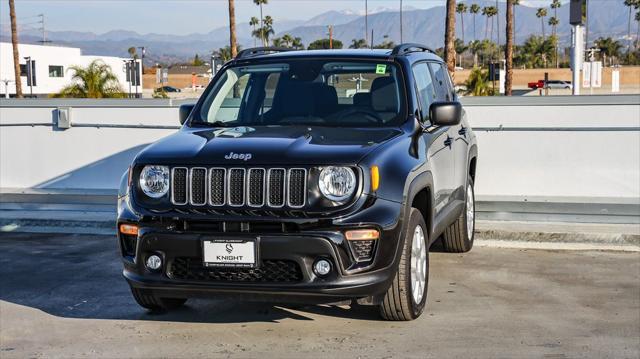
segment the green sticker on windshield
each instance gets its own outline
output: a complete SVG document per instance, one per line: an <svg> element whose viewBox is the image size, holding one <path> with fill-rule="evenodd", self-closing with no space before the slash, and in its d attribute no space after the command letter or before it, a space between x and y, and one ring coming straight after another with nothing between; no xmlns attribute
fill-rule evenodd
<svg viewBox="0 0 640 359"><path fill-rule="evenodd" d="M385 74L386 70L386 65L384 64L377 64L376 69L376 74Z"/></svg>

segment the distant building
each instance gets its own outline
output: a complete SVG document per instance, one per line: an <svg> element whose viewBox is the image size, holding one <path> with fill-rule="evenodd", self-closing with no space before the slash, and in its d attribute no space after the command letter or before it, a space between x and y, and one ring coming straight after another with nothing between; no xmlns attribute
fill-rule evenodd
<svg viewBox="0 0 640 359"><path fill-rule="evenodd" d="M189 75L194 74L200 77L207 76L210 72L210 66L208 65L199 66L185 65L173 65L168 68L169 75Z"/></svg>
<svg viewBox="0 0 640 359"><path fill-rule="evenodd" d="M24 95L28 96L31 92L31 88L27 85L26 68L26 57L30 57L35 64L35 85L32 89L34 96L42 97L59 92L62 88L72 83L73 71L67 71L72 65L85 66L97 59L110 66L116 76L125 93L129 92L131 82L127 80L126 67L125 63L132 59L108 56L92 56L82 55L80 48L46 45L19 44L22 90ZM7 91L11 97L15 96L14 69L12 44L8 42L0 42L0 94L3 98ZM132 86L130 91L136 94L136 87ZM142 86L138 86L138 92L142 92Z"/></svg>

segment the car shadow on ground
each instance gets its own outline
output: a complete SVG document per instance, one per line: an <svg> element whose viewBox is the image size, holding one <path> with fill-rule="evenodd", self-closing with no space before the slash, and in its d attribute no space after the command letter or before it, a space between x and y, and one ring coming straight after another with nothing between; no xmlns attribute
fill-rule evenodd
<svg viewBox="0 0 640 359"><path fill-rule="evenodd" d="M26 234L1 233L0 238L0 300L26 307L30 307L58 317L90 319L135 320L209 323L276 322L287 319L313 321L317 315L359 320L379 320L377 307L364 306L308 305L259 303L230 300L212 300L190 299L184 307L167 313L151 313L138 306L132 297L127 284L121 274L122 269L115 238L110 236Z"/></svg>

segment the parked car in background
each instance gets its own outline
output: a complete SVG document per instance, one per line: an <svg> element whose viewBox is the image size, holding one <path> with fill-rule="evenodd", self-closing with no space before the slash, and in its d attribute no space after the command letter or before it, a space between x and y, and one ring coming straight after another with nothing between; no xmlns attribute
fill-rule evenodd
<svg viewBox="0 0 640 359"><path fill-rule="evenodd" d="M154 91L159 92L168 92L173 93L182 92L182 90L178 88L176 88L172 86L164 86L159 88L158 88Z"/></svg>
<svg viewBox="0 0 640 359"><path fill-rule="evenodd" d="M547 87L553 89L570 89L572 88L572 84L570 81L558 80L550 80L546 82ZM539 80L536 82L532 82L528 83L528 87L532 89L538 89L545 88L545 81L543 80Z"/></svg>
<svg viewBox="0 0 640 359"><path fill-rule="evenodd" d="M402 44L391 50L339 50L291 51L280 48L245 49L222 67L196 104L180 106L181 130L145 148L137 155L121 182L118 200L118 236L125 277L139 306L152 310L169 310L181 306L189 297L237 298L282 302L333 303L347 300L377 306L386 320L411 320L420 316L426 306L430 246L439 239L447 252L467 252L473 247L475 219L474 186L477 154L476 138L456 94L445 63L430 48L415 44Z"/></svg>
<svg viewBox="0 0 640 359"><path fill-rule="evenodd" d="M556 80L549 80L547 83L548 88L555 89L570 89L572 88L572 84L570 81Z"/></svg>

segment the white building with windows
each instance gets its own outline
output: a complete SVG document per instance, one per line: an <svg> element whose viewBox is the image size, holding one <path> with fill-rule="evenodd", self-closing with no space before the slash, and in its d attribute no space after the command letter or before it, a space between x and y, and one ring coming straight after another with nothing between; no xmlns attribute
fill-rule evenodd
<svg viewBox="0 0 640 359"><path fill-rule="evenodd" d="M59 92L62 88L72 83L73 71L68 70L73 65L85 66L97 59L101 60L109 66L117 77L124 92L128 94L131 87L131 93L142 93L142 86L129 86L133 84L129 80L126 71L126 62L132 59L108 56L92 56L82 55L81 50L78 48L48 45L19 44L22 90L24 95L29 96L32 92L34 96L42 97ZM15 96L15 84L12 43L8 42L0 42L0 96L4 97L8 93L11 97ZM27 84L26 66L27 58L34 62L35 74L35 85L31 87ZM140 79L142 79L141 69L138 65Z"/></svg>

